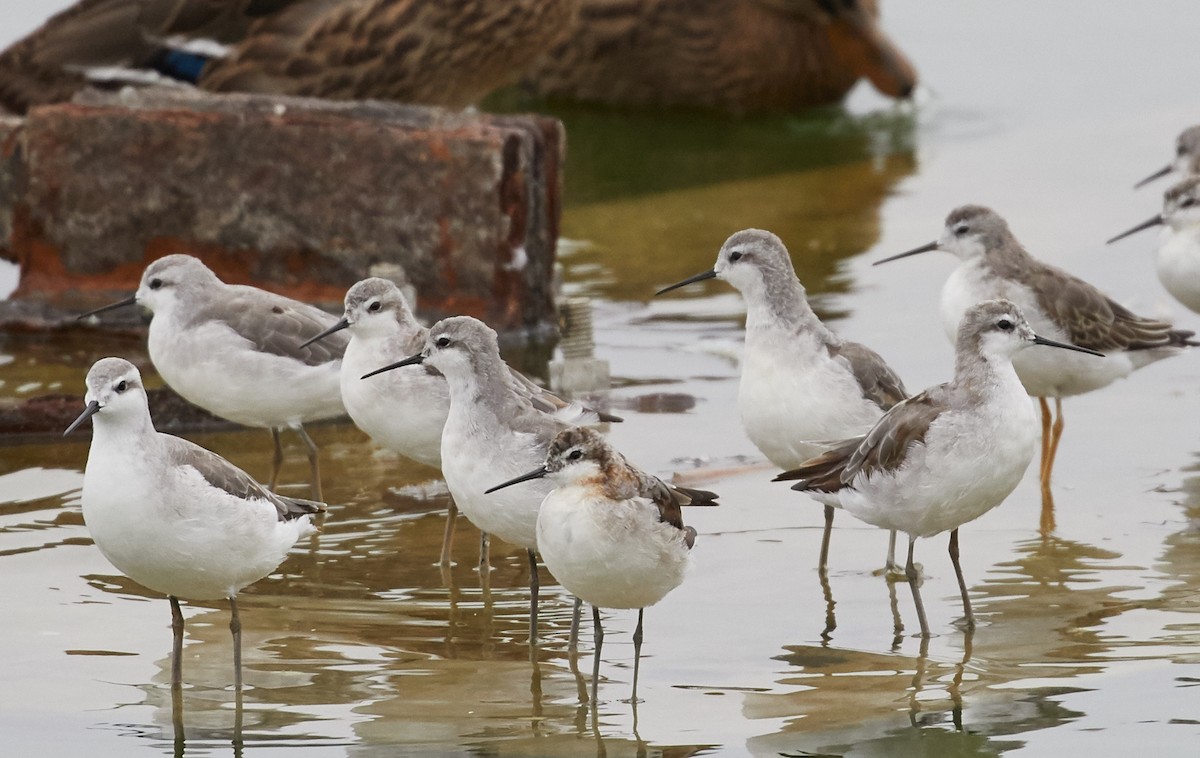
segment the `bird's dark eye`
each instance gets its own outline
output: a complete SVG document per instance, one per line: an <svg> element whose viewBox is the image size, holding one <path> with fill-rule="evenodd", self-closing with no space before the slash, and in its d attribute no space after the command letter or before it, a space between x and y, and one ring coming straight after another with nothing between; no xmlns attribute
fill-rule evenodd
<svg viewBox="0 0 1200 758"><path fill-rule="evenodd" d="M739 260L743 257L743 253L739 252L732 252L729 256L730 262L735 262Z"/></svg>
<svg viewBox="0 0 1200 758"><path fill-rule="evenodd" d="M968 225L962 224L955 227L954 232L955 236L962 236L970 230Z"/></svg>
<svg viewBox="0 0 1200 758"><path fill-rule="evenodd" d="M1195 200L1190 197L1186 197L1181 200L1179 205L1184 208L1193 206L1195 204Z"/></svg>
<svg viewBox="0 0 1200 758"><path fill-rule="evenodd" d="M582 458L583 454L582 450L576 449L570 452L567 459L574 460L578 460Z"/></svg>
<svg viewBox="0 0 1200 758"><path fill-rule="evenodd" d="M150 281L148 285L150 289L155 290L159 289L163 286L163 282L160 278L155 278Z"/></svg>
<svg viewBox="0 0 1200 758"><path fill-rule="evenodd" d="M435 342L436 346L441 347L446 347L450 344L451 340L447 337L440 337Z"/></svg>
<svg viewBox="0 0 1200 758"><path fill-rule="evenodd" d="M122 393L126 391L128 387L127 381L121 380L115 387L115 391L118 393Z"/></svg>
<svg viewBox="0 0 1200 758"><path fill-rule="evenodd" d="M378 312L381 308L383 304L379 301L374 301L369 305L367 310L370 312Z"/></svg>
<svg viewBox="0 0 1200 758"><path fill-rule="evenodd" d="M1177 147L1177 155L1182 156L1187 153L1187 146L1183 144L1179 144Z"/></svg>
<svg viewBox="0 0 1200 758"><path fill-rule="evenodd" d="M997 327L1003 331L1011 331L1015 328L1013 322L1008 319L1002 319L997 322Z"/></svg>

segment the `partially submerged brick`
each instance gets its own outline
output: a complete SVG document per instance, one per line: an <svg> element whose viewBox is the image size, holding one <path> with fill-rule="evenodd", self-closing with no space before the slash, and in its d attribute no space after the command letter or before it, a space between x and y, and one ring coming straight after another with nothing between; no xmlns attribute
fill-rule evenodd
<svg viewBox="0 0 1200 758"><path fill-rule="evenodd" d="M41 313L48 322L128 295L148 262L175 251L199 255L226 281L250 283L297 298L333 304L376 263L399 263L419 294L418 311L431 318L463 313L479 317L503 331L544 327L553 322L552 274L560 211L561 126L556 120L535 116L494 116L379 103L338 103L267 96L209 96L140 89L116 94L91 93L75 102L33 109L15 136L0 129L1 156L16 156L7 172L11 185L0 178L0 232L4 232L4 191L10 185L8 254L21 265L21 279L9 315Z"/></svg>

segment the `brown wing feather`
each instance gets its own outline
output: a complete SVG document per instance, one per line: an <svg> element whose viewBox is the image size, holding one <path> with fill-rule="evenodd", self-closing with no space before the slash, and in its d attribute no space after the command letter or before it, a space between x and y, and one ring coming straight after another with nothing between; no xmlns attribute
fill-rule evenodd
<svg viewBox="0 0 1200 758"><path fill-rule="evenodd" d="M1107 297L1092 285L1058 268L1040 263L1028 272L1027 281L1036 294L1040 308L1067 331L1069 341L1075 345L1101 351L1139 350L1191 344L1193 332L1173 329L1171 323L1140 317Z"/></svg>
<svg viewBox="0 0 1200 758"><path fill-rule="evenodd" d="M946 385L939 385L895 405L865 436L848 440L833 449L802 464L797 468L778 475L774 481L801 480L791 488L801 491L835 492L851 485L857 476L864 474L869 477L878 472L894 470L902 465L914 444L923 443L931 423L944 411L945 404L939 399Z"/></svg>
<svg viewBox="0 0 1200 758"><path fill-rule="evenodd" d="M667 523L684 532L685 542L689 548L694 546L696 530L683 524L681 506L713 506L718 505L716 494L708 491L682 488L671 485L654 476L646 474L629 465L628 470L635 475L637 494L650 500L658 507L661 522Z"/></svg>

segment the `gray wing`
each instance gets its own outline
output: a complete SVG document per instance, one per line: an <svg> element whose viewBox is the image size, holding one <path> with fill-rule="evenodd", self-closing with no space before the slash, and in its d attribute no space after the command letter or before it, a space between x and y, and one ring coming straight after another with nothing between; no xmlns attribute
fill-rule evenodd
<svg viewBox="0 0 1200 758"><path fill-rule="evenodd" d="M516 392L524 397L538 410L548 414L554 415L574 405L581 411L578 419L563 419L579 424L585 425L598 422L622 422L622 418L602 411L598 411L584 405L567 401L534 382L525 375L509 366L510 383Z"/></svg>
<svg viewBox="0 0 1200 758"><path fill-rule="evenodd" d="M259 499L268 501L275 506L280 522L325 510L325 505L318 502L281 496L271 492L242 470L216 454L187 440L169 435L162 435L167 446L169 460L173 465L193 467L210 485L243 500Z"/></svg>
<svg viewBox="0 0 1200 758"><path fill-rule="evenodd" d="M923 442L930 426L947 406L942 400L946 385L939 385L899 403L889 410L865 436L846 440L833 449L802 464L799 468L779 474L774 481L802 480L792 488L802 491L836 492L849 486L859 474L869 477L875 473L895 470L902 465L913 446Z"/></svg>
<svg viewBox="0 0 1200 758"><path fill-rule="evenodd" d="M311 305L249 286L231 285L225 288L221 297L212 299L207 307L197 309L193 318L194 323L210 320L222 321L262 352L300 360L307 365L315 366L342 358L350 337L346 331L337 332L304 348L299 348L300 344L324 331L338 321L337 317Z"/></svg>
<svg viewBox="0 0 1200 758"><path fill-rule="evenodd" d="M1173 329L1171 323L1140 317L1109 298L1092 285L1058 268L1040 263L1027 274L1027 280L1037 297L1039 305L1051 319L1063 326L1072 344L1104 352L1124 350L1135 350L1196 344L1190 339L1195 332Z"/></svg>
<svg viewBox="0 0 1200 758"><path fill-rule="evenodd" d="M858 382L864 397L886 411L906 398L908 394L900 378L877 353L860 343L846 341L838 345L828 345L827 349L831 357L844 361Z"/></svg>

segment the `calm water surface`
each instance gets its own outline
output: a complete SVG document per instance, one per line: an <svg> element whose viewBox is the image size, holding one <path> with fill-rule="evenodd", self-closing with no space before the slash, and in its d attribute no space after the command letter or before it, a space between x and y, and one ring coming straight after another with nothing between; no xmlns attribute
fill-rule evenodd
<svg viewBox="0 0 1200 758"><path fill-rule="evenodd" d="M741 300L719 281L654 301L654 289L709 267L722 240L738 227L763 226L782 234L818 307L843 334L879 348L914 390L949 377L952 356L936 314L937 294L954 261L933 255L872 269L871 261L931 240L954 205L981 201L1002 212L1031 252L1093 280L1125 304L1196 327L1200 320L1170 300L1152 274L1149 234L1106 249L1102 240L1157 211L1162 185L1133 193L1131 184L1168 160L1176 132L1200 116L1194 94L1200 66L1193 39L1200 9L1194 2L969 3L885 3L888 27L919 66L927 84L917 107L895 109L863 90L844 108L797 118L734 121L559 110L571 133L565 261L569 290L597 297L597 339L617 381L605 400L628 420L610 430L614 443L651 472L680 472L722 494L722 507L686 514L699 531L695 572L648 615L639 706L628 705L634 614L610 613L598 707L582 707L566 643L570 598L544 577L546 642L531 665L524 636L524 558L501 549L488 587L471 568L477 534L464 523L455 550L462 563L444 577L435 566L447 494L436 473L375 450L352 426L317 427L331 508L322 533L243 595L246 690L240 748L236 747L226 606L190 603L185 651L185 744L172 740L167 603L117 575L91 544L78 509L86 439L0 446L0 731L6 755L275 755L368 756L408 753L511 755L1125 755L1150 748L1159 756L1193 755L1200 728L1200 365L1191 354L1158 364L1103 392L1067 401L1067 428L1056 469L1057 530L1038 532L1040 504L1033 473L1003 506L963 529L963 565L982 626L971 636L953 627L960 603L942 537L918 545L933 640L893 635L893 606L915 628L910 594L875 575L887 537L844 516L839 519L827 587L815 574L821 508L778 484L739 429L735 406ZM0 397L22 398L54 391L79 392L90 361L113 352L147 363L137 342L0 337ZM253 431L195 438L261 477L269 470L269 438ZM284 478L301 483L307 467L296 444ZM17 0L31 26L47 5Z"/></svg>

